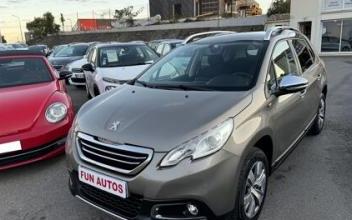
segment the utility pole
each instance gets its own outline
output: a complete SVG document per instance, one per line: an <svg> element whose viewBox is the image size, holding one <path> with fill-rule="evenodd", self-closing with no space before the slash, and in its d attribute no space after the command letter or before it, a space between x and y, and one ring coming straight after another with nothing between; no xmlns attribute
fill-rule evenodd
<svg viewBox="0 0 352 220"><path fill-rule="evenodd" d="M21 21L20 17L19 17L15 15L11 15L14 17L18 19L19 25L20 34L22 42L23 44L24 42L23 35Z"/></svg>

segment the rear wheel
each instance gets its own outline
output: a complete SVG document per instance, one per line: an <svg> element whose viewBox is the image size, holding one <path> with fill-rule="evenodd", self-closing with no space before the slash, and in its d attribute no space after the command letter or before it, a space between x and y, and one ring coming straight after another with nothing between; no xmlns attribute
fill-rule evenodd
<svg viewBox="0 0 352 220"><path fill-rule="evenodd" d="M266 195L267 189L267 180L269 173L269 167L267 158L263 151L257 148L253 148L247 157L242 168L240 176L240 181L238 186L238 190L235 207L232 213L231 213L224 219L229 220L239 219L242 220L257 220L259 216L263 206Z"/></svg>
<svg viewBox="0 0 352 220"><path fill-rule="evenodd" d="M308 134L312 135L316 135L320 134L324 127L326 114L326 98L324 94L322 94L320 100L319 106L316 117L308 133Z"/></svg>

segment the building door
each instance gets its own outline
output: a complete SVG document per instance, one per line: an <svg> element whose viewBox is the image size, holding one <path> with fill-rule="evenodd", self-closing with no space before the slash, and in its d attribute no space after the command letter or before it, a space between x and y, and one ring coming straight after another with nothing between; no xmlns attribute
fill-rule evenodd
<svg viewBox="0 0 352 220"><path fill-rule="evenodd" d="M173 5L174 19L178 19L182 17L182 5L180 4L175 4Z"/></svg>
<svg viewBox="0 0 352 220"><path fill-rule="evenodd" d="M303 34L307 36L309 40L311 40L311 36L312 22L310 21L306 21L308 22L300 22L299 25L299 29Z"/></svg>

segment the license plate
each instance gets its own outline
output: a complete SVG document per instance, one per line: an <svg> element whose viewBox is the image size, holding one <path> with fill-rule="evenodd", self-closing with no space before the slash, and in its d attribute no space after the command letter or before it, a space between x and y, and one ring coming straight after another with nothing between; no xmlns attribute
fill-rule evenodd
<svg viewBox="0 0 352 220"><path fill-rule="evenodd" d="M84 74L76 74L75 76L76 78L80 78L80 79L84 78Z"/></svg>
<svg viewBox="0 0 352 220"><path fill-rule="evenodd" d="M93 171L83 167L79 166L79 180L82 182L87 184L104 191L120 197L123 198L127 198L128 194L127 193L127 183L118 179Z"/></svg>
<svg viewBox="0 0 352 220"><path fill-rule="evenodd" d="M22 150L22 147L20 141L13 141L15 142L11 142L0 144L0 154L8 153L17 151Z"/></svg>

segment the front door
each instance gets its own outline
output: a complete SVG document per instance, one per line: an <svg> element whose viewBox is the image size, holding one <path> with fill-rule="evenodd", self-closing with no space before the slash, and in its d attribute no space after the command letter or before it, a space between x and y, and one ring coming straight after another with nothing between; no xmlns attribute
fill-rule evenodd
<svg viewBox="0 0 352 220"><path fill-rule="evenodd" d="M304 111L302 95L299 91L298 93L284 95L277 97L275 95L271 95L272 100L270 109L271 115L271 122L276 146L278 146L276 153L275 151L276 156L282 155L291 145L295 141L302 131L303 125L306 119L306 115ZM270 72L271 78L275 78L275 83L271 83L268 87L273 91L278 87L283 76L291 74L298 75L300 74L295 57L288 42L284 40L279 42L275 47L272 55Z"/></svg>

